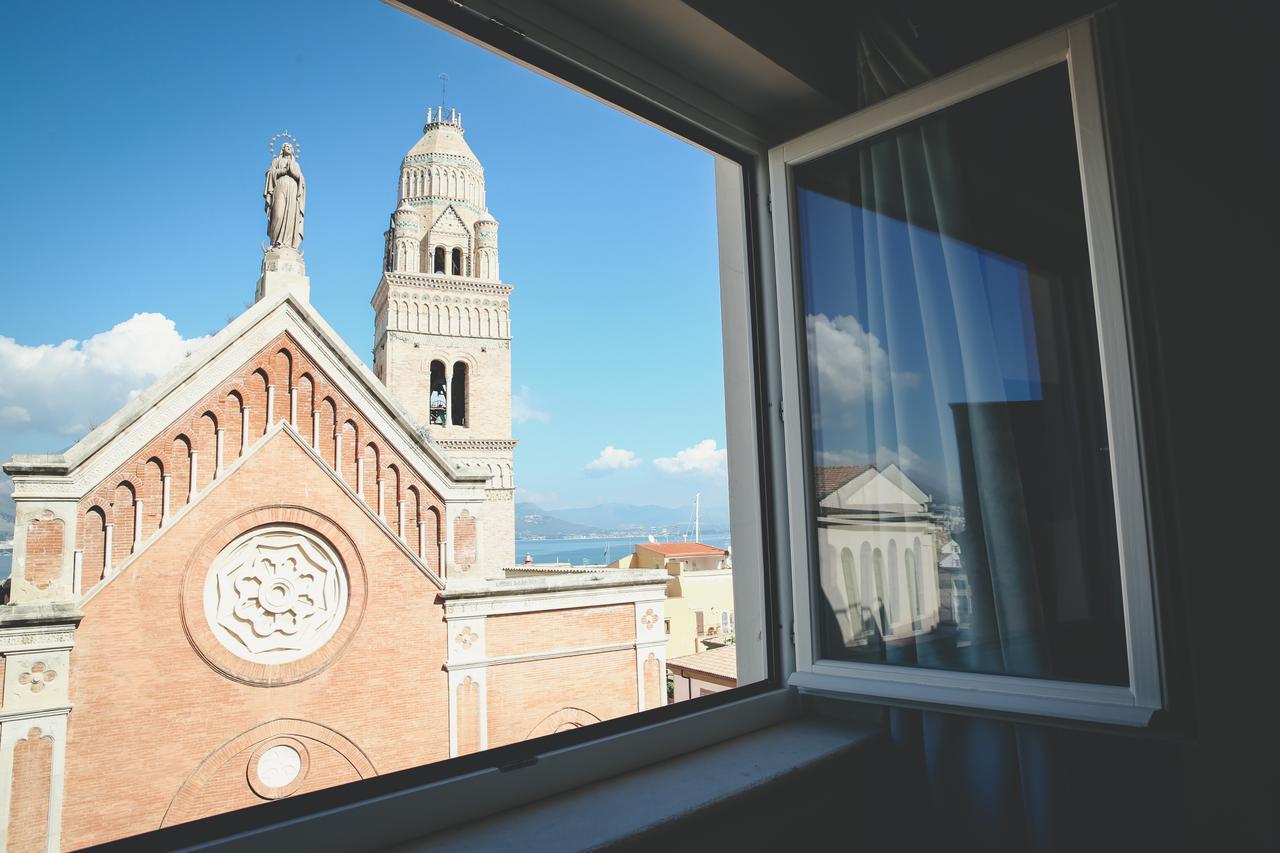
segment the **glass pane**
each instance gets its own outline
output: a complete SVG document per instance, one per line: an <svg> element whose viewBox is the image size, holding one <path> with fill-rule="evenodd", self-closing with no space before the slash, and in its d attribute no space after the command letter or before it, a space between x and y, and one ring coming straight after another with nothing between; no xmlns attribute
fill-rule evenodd
<svg viewBox="0 0 1280 853"><path fill-rule="evenodd" d="M1068 80L1062 64L794 169L806 325L818 550L817 607L822 657L846 660L1114 684L1128 680L1119 567L1094 307Z"/></svg>

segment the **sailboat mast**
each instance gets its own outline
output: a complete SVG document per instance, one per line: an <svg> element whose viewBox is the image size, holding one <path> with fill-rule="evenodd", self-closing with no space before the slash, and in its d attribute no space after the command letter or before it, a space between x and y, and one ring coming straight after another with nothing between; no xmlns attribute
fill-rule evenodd
<svg viewBox="0 0 1280 853"><path fill-rule="evenodd" d="M701 542L700 531L700 492L695 494L695 508L694 531L694 542Z"/></svg>

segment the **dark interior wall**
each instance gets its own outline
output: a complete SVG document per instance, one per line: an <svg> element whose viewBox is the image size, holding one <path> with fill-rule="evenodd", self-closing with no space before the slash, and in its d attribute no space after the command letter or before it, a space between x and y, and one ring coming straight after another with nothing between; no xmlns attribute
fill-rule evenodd
<svg viewBox="0 0 1280 853"><path fill-rule="evenodd" d="M1275 265L1270 248L1276 241L1275 65L1269 40L1277 22L1264 4L1213 4L1194 9L1168 3L1128 2L1120 6L1114 68L1108 73L1127 150L1121 162L1129 208L1122 209L1132 261L1128 274L1140 312L1132 318L1144 381L1143 396L1153 519L1171 703L1164 729L1183 740L1168 747L1179 752L1181 773L1166 785L1181 785L1183 814L1163 818L1188 821L1190 836L1217 849L1274 849L1278 802L1275 684L1276 571L1265 509L1273 502L1262 488L1275 480L1275 431L1266 403L1276 387L1274 343Z"/></svg>

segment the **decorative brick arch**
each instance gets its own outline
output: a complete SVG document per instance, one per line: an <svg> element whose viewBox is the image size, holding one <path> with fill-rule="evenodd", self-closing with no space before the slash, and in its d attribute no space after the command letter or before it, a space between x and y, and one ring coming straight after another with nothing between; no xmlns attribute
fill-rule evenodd
<svg viewBox="0 0 1280 853"><path fill-rule="evenodd" d="M542 720L530 731L525 740L550 734L572 728L577 728L599 722L602 720L588 711L574 707L565 707L553 713Z"/></svg>
<svg viewBox="0 0 1280 853"><path fill-rule="evenodd" d="M8 818L8 850L31 850L44 849L46 845L52 770L53 740L49 733L37 725L28 730L26 736L16 742L13 751L13 767L11 779L12 796ZM9 725L23 725L19 720Z"/></svg>
<svg viewBox="0 0 1280 853"><path fill-rule="evenodd" d="M334 729L305 720L282 718L256 726L229 740L205 757L178 789L160 823L164 827L227 810L221 802L207 803L202 795L210 784L233 760L238 766L240 757L246 758L244 780L246 800L251 797L250 802L278 798L276 793L250 783L248 762L258 758L263 751L278 742L302 747L304 761L297 782L289 793L308 788L306 753L323 750L335 751L350 765L352 780L369 778L378 775L373 763L354 742Z"/></svg>

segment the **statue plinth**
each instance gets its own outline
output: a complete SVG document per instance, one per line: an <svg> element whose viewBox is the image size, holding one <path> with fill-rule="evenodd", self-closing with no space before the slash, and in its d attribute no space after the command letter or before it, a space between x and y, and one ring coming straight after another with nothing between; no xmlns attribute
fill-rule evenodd
<svg viewBox="0 0 1280 853"><path fill-rule="evenodd" d="M309 301L309 279L305 271L305 264L301 252L293 248L282 246L268 249L264 254L261 275L257 283L256 294L257 301L286 292L292 293L304 301Z"/></svg>

